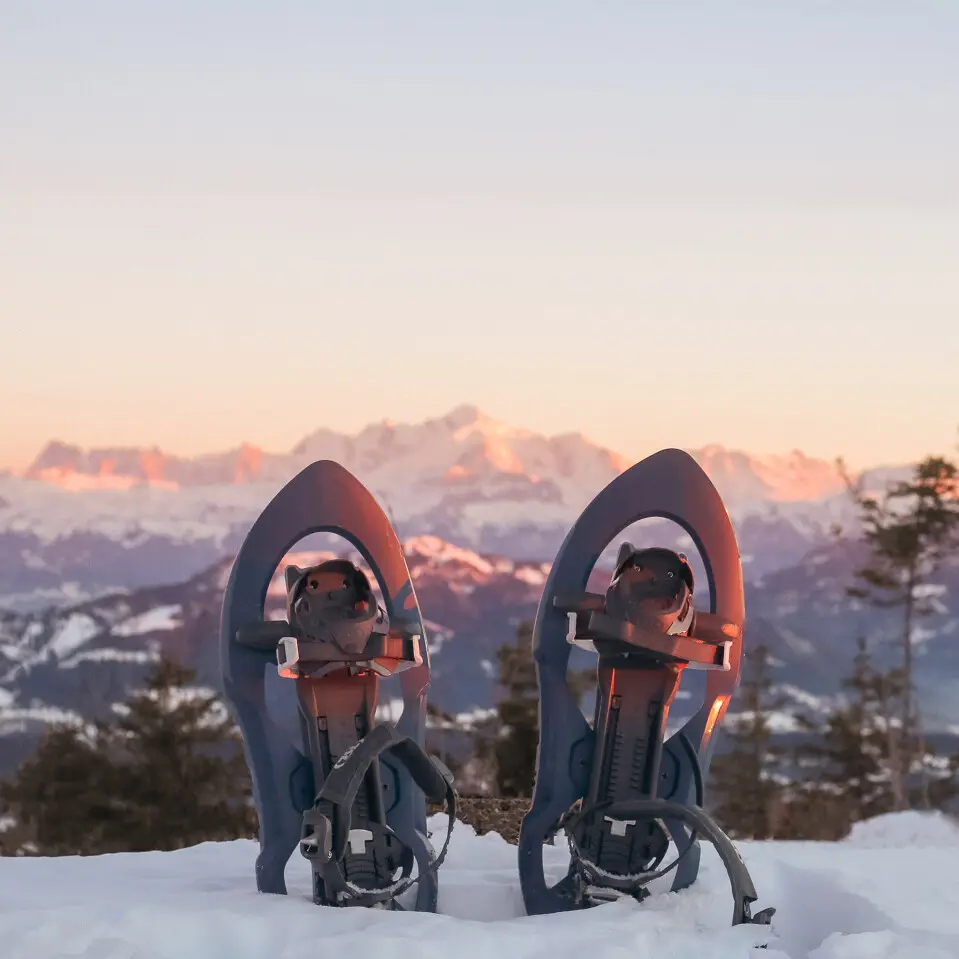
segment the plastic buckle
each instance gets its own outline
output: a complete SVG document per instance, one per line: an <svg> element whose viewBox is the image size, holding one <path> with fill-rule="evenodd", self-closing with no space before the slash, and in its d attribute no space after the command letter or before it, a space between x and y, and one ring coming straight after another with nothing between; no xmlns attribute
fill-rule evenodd
<svg viewBox="0 0 959 959"><path fill-rule="evenodd" d="M423 665L424 659L422 649L422 635L418 632L409 632L406 637L410 643L411 659L414 665L418 666Z"/></svg>
<svg viewBox="0 0 959 959"><path fill-rule="evenodd" d="M608 816L604 816L604 821L609 823L609 834L614 837L626 837L628 827L636 825L637 820L626 820Z"/></svg>
<svg viewBox="0 0 959 959"><path fill-rule="evenodd" d="M356 828L350 830L348 837L348 842L350 851L350 855L363 855L366 851L366 844L374 839L373 832L367 829Z"/></svg>
<svg viewBox="0 0 959 959"><path fill-rule="evenodd" d="M732 645L732 641L724 641L720 644L722 651L722 661L720 666L720 670L727 671L731 670L731 662L730 658Z"/></svg>
<svg viewBox="0 0 959 959"><path fill-rule="evenodd" d="M309 860L321 860L328 863L332 857L332 824L328 817L318 810L311 809L304 812L302 821L300 845L300 853Z"/></svg>
<svg viewBox="0 0 959 959"><path fill-rule="evenodd" d="M279 641L276 650L276 655L278 674L284 678L298 678L299 674L298 665L300 661L298 641L295 637L285 637Z"/></svg>
<svg viewBox="0 0 959 959"><path fill-rule="evenodd" d="M567 629L566 640L569 645L575 646L591 652L596 652L595 644L591 639L577 638L578 626L578 613L575 611L567 611Z"/></svg>

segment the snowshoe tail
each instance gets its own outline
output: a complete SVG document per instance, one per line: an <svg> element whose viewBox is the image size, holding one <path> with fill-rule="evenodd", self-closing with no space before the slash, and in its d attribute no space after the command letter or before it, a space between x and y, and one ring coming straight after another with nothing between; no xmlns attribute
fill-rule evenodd
<svg viewBox="0 0 959 959"><path fill-rule="evenodd" d="M733 923L769 923L773 910L750 914L757 893L737 849L704 809L704 785L717 730L739 681L745 607L741 564L734 532L720 495L696 461L680 450L666 449L646 458L616 478L592 501L569 532L552 566L534 623L533 646L540 694L539 713L540 742L532 804L520 828L519 867L525 908L532 915L587 907L618 897L646 898L648 883L673 871L673 891L689 887L698 876L701 838L714 844L728 871L734 900ZM709 613L693 608L693 574L684 555L660 548L637 550L626 543L620 550L612 580L605 595L585 592L589 575L606 546L629 525L656 516L677 522L696 543L706 568L710 599ZM592 729L567 684L569 655L574 644L598 652L596 708ZM664 741L668 714L686 668L707 670L704 705L669 740ZM570 871L558 884L548 888L544 873L542 844L563 830L571 849ZM678 851L672 862L663 866L671 839Z"/></svg>
<svg viewBox="0 0 959 959"><path fill-rule="evenodd" d="M426 797L456 807L449 771L424 753L429 656L424 626L401 544L386 516L367 489L341 465L325 460L308 466L277 493L251 528L236 558L225 592L220 625L220 651L224 693L241 729L260 826L260 851L255 868L260 892L286 894L285 867L296 846L313 867L313 900L320 904L400 908L397 897L417 883L415 909L435 912L440 862L426 836ZM380 607L364 572L349 562L336 559L308 569L286 568L287 620L264 621L266 593L277 566L296 541L316 532L335 532L354 544L380 585L384 605ZM404 710L396 725L375 723L379 678L399 674Z"/></svg>

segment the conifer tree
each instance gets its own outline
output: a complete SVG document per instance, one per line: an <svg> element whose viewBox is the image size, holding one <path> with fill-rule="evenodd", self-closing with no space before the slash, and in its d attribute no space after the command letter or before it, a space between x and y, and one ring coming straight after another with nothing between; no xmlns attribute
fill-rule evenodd
<svg viewBox="0 0 959 959"><path fill-rule="evenodd" d="M34 755L19 767L16 777L0 789L0 798L29 839L29 849L43 855L85 854L179 848L200 842L256 835L256 816L250 800L251 782L236 729L217 696L188 690L195 677L192 671L164 659L148 678L144 689L131 695L113 720L81 728L66 726L52 729L43 739Z"/></svg>
<svg viewBox="0 0 959 959"><path fill-rule="evenodd" d="M124 851L124 844L116 841L120 823L126 823L126 810L119 796L122 783L117 766L107 750L98 748L96 728L89 730L64 725L51 727L41 740L34 754L21 764L14 779L0 785L0 794L5 813L14 823L12 834L4 833L6 855L28 852L51 856Z"/></svg>
<svg viewBox="0 0 959 959"><path fill-rule="evenodd" d="M873 663L864 639L859 638L851 675L842 680L843 695L839 703L820 722L804 716L803 726L814 737L799 748L797 766L805 772L805 782L800 784L799 793L809 800L827 801L842 819L837 832L843 836L854 822L890 811L895 807L895 786L897 771L893 760L899 733L895 731L898 722L897 705L903 682L902 670L878 671ZM816 802L810 801L808 806L815 808Z"/></svg>
<svg viewBox="0 0 959 959"><path fill-rule="evenodd" d="M538 729L539 693L532 647L533 621L524 621L519 625L513 642L502 646L497 651L498 685L502 692L496 707L496 717L481 726L476 737L476 750L480 759L489 762L493 769L496 796L507 798L524 798L532 795L539 735ZM578 702L591 683L595 683L595 669L571 673L567 681Z"/></svg>
<svg viewBox="0 0 959 959"><path fill-rule="evenodd" d="M492 756L494 764L497 795L504 797L526 797L531 795L535 772L536 755L538 743L538 689L532 650L532 622L524 622L518 627L514 643L497 649L498 681L504 693L497 706L498 732L492 744Z"/></svg>
<svg viewBox="0 0 959 959"><path fill-rule="evenodd" d="M860 513L864 541L869 549L869 562L855 572L859 584L849 588L849 594L867 601L879 608L901 609L899 640L903 652L897 725L888 730L894 808L903 809L909 804L910 780L917 768L923 766L924 738L914 692L912 639L917 618L931 611L921 588L949 554L956 549L959 534L959 471L954 463L943 457L929 456L917 465L910 479L893 484L879 497L863 493L861 485L852 484L841 461L838 463ZM923 786L928 783L921 768L918 769ZM928 805L928 789L922 790Z"/></svg>
<svg viewBox="0 0 959 959"><path fill-rule="evenodd" d="M859 638L851 675L843 680L844 697L820 722L805 718L805 728L815 736L800 748L797 765L806 773L798 792L811 808L822 810L826 803L842 820L835 838L845 835L853 823L902 808L897 789L905 788L905 804L915 805L922 801L936 808L944 808L959 795L956 757L940 761L921 743L907 739L902 729L899 711L905 679L901 667L883 671L876 667L864 639ZM899 778L898 758L905 750L915 757L912 770L921 772L902 787Z"/></svg>
<svg viewBox="0 0 959 959"><path fill-rule="evenodd" d="M213 693L183 693L195 679L194 672L166 659L149 679L145 690L132 696L112 732L128 778L128 796L140 824L144 849L178 848L203 841L224 840L255 832L255 821L251 814L249 774L235 727L220 699Z"/></svg>
<svg viewBox="0 0 959 959"><path fill-rule="evenodd" d="M457 733L462 733L462 727L456 716L439 706L434 702L428 701L426 705L426 713L428 721L426 742L428 751L442 761L457 779L464 765L462 758L457 753L455 747Z"/></svg>
<svg viewBox="0 0 959 959"><path fill-rule="evenodd" d="M781 747L776 744L770 722L770 713L781 706L781 700L774 692L770 670L769 650L763 645L757 645L744 658L742 682L735 698L736 714L726 724L723 733L725 747L711 762L709 794L717 822L734 838L767 839L775 835L777 807L783 796L783 785L776 772L783 753Z"/></svg>

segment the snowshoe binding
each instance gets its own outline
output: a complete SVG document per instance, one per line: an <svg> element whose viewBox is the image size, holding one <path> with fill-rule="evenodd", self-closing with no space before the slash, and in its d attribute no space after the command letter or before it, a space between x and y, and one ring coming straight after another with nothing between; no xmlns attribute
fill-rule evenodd
<svg viewBox="0 0 959 959"><path fill-rule="evenodd" d="M695 460L681 450L667 449L646 458L616 478L592 501L569 532L553 564L535 619L533 645L540 695L540 739L533 799L521 829L518 863L526 912L540 914L588 907L620 897L647 898L649 883L673 871L672 891L687 888L698 876L701 838L713 843L728 871L734 900L732 923L769 924L775 909L750 914L758 895L736 847L704 809L704 785L717 730L739 679L745 609L741 564L734 532L720 495ZM606 595L585 592L592 569L607 545L628 525L655 516L679 523L697 545L706 568L711 610L704 613L693 608L694 574L684 555L660 548L638 550L623 543ZM593 727L589 725L566 681L571 647L580 646L598 653L596 702ZM704 705L664 743L668 713L686 668L707 670ZM545 882L542 846L563 830L572 852L569 873L551 888ZM671 839L678 855L663 866Z"/></svg>
<svg viewBox="0 0 959 959"><path fill-rule="evenodd" d="M308 466L280 490L251 528L234 563L224 597L219 637L224 691L242 733L260 825L260 852L256 864L256 883L260 892L286 894L285 868L296 846L313 867L313 900L318 904L402 909L397 897L416 884L415 910L436 911L437 872L444 859L455 817L455 798L450 770L424 752L429 656L423 621L401 545L388 519L367 489L341 465L325 460ZM336 532L354 544L379 582L384 603L381 607L363 570L348 561L334 560L306 569L286 568L287 620L263 620L267 589L277 566L296 541L316 532ZM399 674L404 710L395 725L375 722L380 678ZM430 844L426 826L426 798L448 807L447 841L438 855Z"/></svg>

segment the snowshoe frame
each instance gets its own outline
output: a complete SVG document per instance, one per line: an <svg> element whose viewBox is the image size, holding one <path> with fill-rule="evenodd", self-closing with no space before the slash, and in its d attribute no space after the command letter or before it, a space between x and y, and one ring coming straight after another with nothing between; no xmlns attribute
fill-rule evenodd
<svg viewBox="0 0 959 959"><path fill-rule="evenodd" d="M415 910L435 912L437 896L436 858L427 836L425 790L438 802L449 795L452 776L423 752L430 665L426 632L402 547L389 520L369 491L349 471L331 460L309 464L277 493L250 529L235 560L224 595L220 627L220 657L224 695L238 723L253 782L253 794L260 825L260 849L255 868L257 889L264 893L286 894L285 868L297 844L314 869L314 900L325 904L398 906L394 897L408 885L412 860L419 866ZM345 669L318 679L285 679L277 673L285 654L276 647L283 624L263 623L267 590L279 563L296 542L319 531L339 534L358 550L379 582L390 627L419 643L417 661L399 674L404 708L390 735L373 737L381 744L362 764L361 743L379 728L374 721L378 689L377 674L367 670L351 676ZM329 836L339 836L339 821L350 823L350 855L344 875L345 844L337 837L336 858L324 855L324 813L331 817ZM373 895L359 895L368 884L357 880L375 878ZM404 884L382 882L401 868ZM342 775L355 785L342 792Z"/></svg>
<svg viewBox="0 0 959 959"><path fill-rule="evenodd" d="M702 808L703 788L713 750L715 732L739 683L745 603L739 550L729 516L716 488L693 458L679 449L664 449L644 459L614 479L589 504L569 532L554 561L536 615L532 640L539 690L539 740L533 800L521 827L518 854L523 900L529 915L578 909L622 894L644 899L646 883L674 868L672 891L688 888L697 878L700 860L699 837L712 841L728 869L734 900L733 923L769 923L772 909L751 917L750 904L758 898L745 866L732 843ZM723 622L724 643L702 643L682 635L633 638L630 624L621 622L618 640L637 639L636 655L605 656L599 643L596 731L589 725L566 681L572 641L590 632L568 624L583 615L587 623L601 598L585 592L590 573L606 547L627 527L649 517L673 520L692 538L706 567L712 623ZM666 716L683 668L707 668L703 706L664 743ZM561 829L566 829L573 855L569 874L552 887L546 885L542 846ZM660 869L670 837L679 852L672 866ZM595 852L578 861L578 841ZM599 899L584 895L584 874L592 889Z"/></svg>

